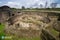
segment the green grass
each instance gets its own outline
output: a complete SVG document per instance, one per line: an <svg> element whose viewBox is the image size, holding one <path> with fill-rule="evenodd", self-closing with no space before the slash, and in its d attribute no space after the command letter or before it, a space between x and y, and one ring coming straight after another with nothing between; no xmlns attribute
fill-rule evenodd
<svg viewBox="0 0 60 40"><path fill-rule="evenodd" d="M56 31L57 30L51 29L51 33L55 36L56 36L60 33Z"/></svg>
<svg viewBox="0 0 60 40"><path fill-rule="evenodd" d="M18 40L42 40L38 37L33 37L35 38L18 38Z"/></svg>
<svg viewBox="0 0 60 40"><path fill-rule="evenodd" d="M10 40L41 40L41 38L40 37L36 37L30 38L24 37L20 38L16 37L17 38L13 38Z"/></svg>
<svg viewBox="0 0 60 40"><path fill-rule="evenodd" d="M4 27L4 25L2 23L0 26L0 31L3 31Z"/></svg>
<svg viewBox="0 0 60 40"><path fill-rule="evenodd" d="M0 40L2 40L1 37L5 35L4 30L4 25L2 23L0 26Z"/></svg>
<svg viewBox="0 0 60 40"><path fill-rule="evenodd" d="M41 37L40 36L30 37L19 37L16 35L6 34L6 36L11 36L13 38L9 39L4 39L7 40L41 40Z"/></svg>
<svg viewBox="0 0 60 40"><path fill-rule="evenodd" d="M4 39L7 40L41 40L41 37L39 36L31 37L27 37L23 36L22 38L22 36L20 37L16 35L13 35L9 33L5 35L13 38L9 39Z"/></svg>
<svg viewBox="0 0 60 40"><path fill-rule="evenodd" d="M55 30L52 26L49 25L46 29L49 30L50 33L54 36L58 36L59 34L59 32Z"/></svg>

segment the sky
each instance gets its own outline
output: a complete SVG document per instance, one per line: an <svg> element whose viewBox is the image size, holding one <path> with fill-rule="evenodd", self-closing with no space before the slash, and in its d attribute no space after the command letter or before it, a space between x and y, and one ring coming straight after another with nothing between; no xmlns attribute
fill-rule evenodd
<svg viewBox="0 0 60 40"><path fill-rule="evenodd" d="M0 0L0 6L6 5L9 6L13 8L22 8L20 7L25 6L27 8L32 8L30 7L36 8L36 7L40 8L40 4L44 5L42 7L44 8L47 1L47 4L48 2L47 7L50 7L50 4L53 3L57 3L57 7L60 7L60 0Z"/></svg>

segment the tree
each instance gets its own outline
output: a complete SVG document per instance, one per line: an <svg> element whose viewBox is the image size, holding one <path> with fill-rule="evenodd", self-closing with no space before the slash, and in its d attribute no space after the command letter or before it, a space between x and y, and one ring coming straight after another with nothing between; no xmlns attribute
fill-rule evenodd
<svg viewBox="0 0 60 40"><path fill-rule="evenodd" d="M51 5L49 5L53 8L56 8L57 4L58 3L51 3Z"/></svg>
<svg viewBox="0 0 60 40"><path fill-rule="evenodd" d="M22 9L25 9L24 5L23 7L22 5Z"/></svg>
<svg viewBox="0 0 60 40"><path fill-rule="evenodd" d="M48 2L46 0L45 7L46 9L47 7Z"/></svg>
<svg viewBox="0 0 60 40"><path fill-rule="evenodd" d="M44 7L42 6L44 5L40 4L40 8Z"/></svg>

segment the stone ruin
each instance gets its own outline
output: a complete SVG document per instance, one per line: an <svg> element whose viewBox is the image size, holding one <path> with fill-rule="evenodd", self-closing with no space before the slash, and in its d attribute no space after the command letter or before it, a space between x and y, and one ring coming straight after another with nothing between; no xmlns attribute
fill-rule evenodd
<svg viewBox="0 0 60 40"><path fill-rule="evenodd" d="M16 11L15 12L11 10L10 7L7 6L2 6L2 7L0 7L0 23L5 23L6 24L5 30L4 30L6 34L16 35L20 37L26 36L25 37L34 37L34 36L40 36L41 35L41 31L42 33L45 34L44 32L46 32L46 36L48 34L48 35L51 35L44 30L41 29L44 29L50 25L53 25L53 28L56 29L57 31L60 31L59 27L60 28L59 25L60 23L58 24L59 19L60 20L60 16L57 15L60 15L60 13L55 13L55 12L30 12L30 11L22 11L22 12L16 12ZM57 22L57 24L56 25L58 25L57 27L55 25L53 25L54 22L56 23ZM55 40L55 38L52 36L52 40L54 39ZM43 39L44 40L47 38ZM51 23L52 22L52 24ZM51 39L51 38L49 37ZM41 17L41 18L40 17ZM33 23L32 23L33 22ZM54 26L55 26L55 27ZM23 30L22 30L23 29ZM44 32L43 32L44 31ZM42 35L43 36L43 35ZM44 38L44 37L43 37Z"/></svg>

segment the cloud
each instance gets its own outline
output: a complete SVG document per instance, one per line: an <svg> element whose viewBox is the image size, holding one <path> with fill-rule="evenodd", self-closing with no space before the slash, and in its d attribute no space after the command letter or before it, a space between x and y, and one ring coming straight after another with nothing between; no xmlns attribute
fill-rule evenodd
<svg viewBox="0 0 60 40"><path fill-rule="evenodd" d="M39 0L26 0L24 1L25 0L21 1L21 4L26 7L29 7L37 2Z"/></svg>
<svg viewBox="0 0 60 40"><path fill-rule="evenodd" d="M24 0L22 1L10 1L3 5L8 5L8 6L16 8L21 8L21 6L25 6L26 8L29 7L37 1L39 0Z"/></svg>
<svg viewBox="0 0 60 40"><path fill-rule="evenodd" d="M57 7L60 8L60 4L58 4Z"/></svg>
<svg viewBox="0 0 60 40"><path fill-rule="evenodd" d="M51 3L53 2L53 3L58 1L56 0L15 0L17 1L13 0L13 1L9 1L4 4L5 5L7 5L11 7L17 8L21 8L21 6L25 6L26 8L29 7L40 7L40 4L44 5L42 6L45 7L45 5L46 1L48 3L47 6L50 6ZM59 6L59 5L58 4L58 6Z"/></svg>
<svg viewBox="0 0 60 40"><path fill-rule="evenodd" d="M8 2L5 4L3 5L8 5L8 6L16 8L20 8L21 4L17 2Z"/></svg>
<svg viewBox="0 0 60 40"><path fill-rule="evenodd" d="M60 3L59 0L36 0L38 1L34 1L36 2L30 6L33 7L40 7L40 4L44 5L43 6L44 9L46 3L47 1L47 7L51 7L50 4L53 3ZM60 6L60 5L56 5L59 6Z"/></svg>

